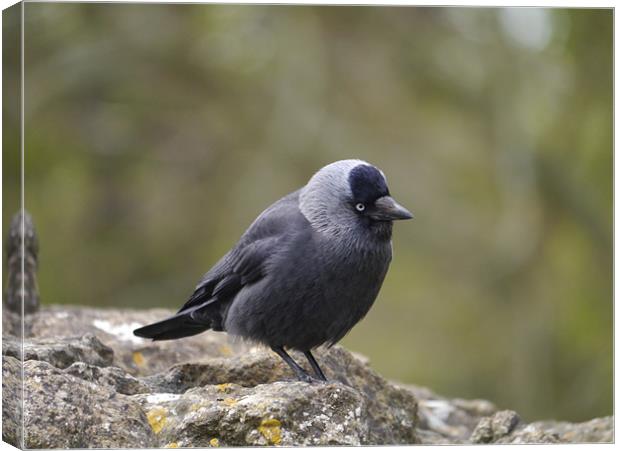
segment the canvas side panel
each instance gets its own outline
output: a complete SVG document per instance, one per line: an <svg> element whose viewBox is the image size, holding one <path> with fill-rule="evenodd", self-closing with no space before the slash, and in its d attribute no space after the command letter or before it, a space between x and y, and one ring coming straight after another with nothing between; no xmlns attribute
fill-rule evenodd
<svg viewBox="0 0 620 451"><path fill-rule="evenodd" d="M21 205L21 67L22 4L17 4L2 11L2 22L3 44L2 53L3 129L2 174L3 178L2 227L3 240L5 247L3 254L3 301L2 330L3 348L12 348L6 355L3 351L2 412L3 417L2 440L21 448L23 435L21 415L22 405L22 374L21 353L22 327L20 302L15 303L7 310L7 295L12 294L14 300L20 296L15 291L21 276L21 259L19 246L9 249L11 243L21 243L19 238L11 240L8 236L12 217L19 212Z"/></svg>

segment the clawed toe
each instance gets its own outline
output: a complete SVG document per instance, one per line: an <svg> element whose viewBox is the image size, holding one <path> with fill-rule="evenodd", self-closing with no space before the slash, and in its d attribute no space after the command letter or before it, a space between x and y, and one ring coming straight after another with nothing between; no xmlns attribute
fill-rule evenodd
<svg viewBox="0 0 620 451"><path fill-rule="evenodd" d="M317 381L317 379L316 379L311 376L307 374L302 374L304 375L298 375L298 380L303 382L312 383L316 383Z"/></svg>
<svg viewBox="0 0 620 451"><path fill-rule="evenodd" d="M293 370L299 381L310 383L328 383L327 379L316 361L310 351L305 351L304 354L307 358L316 376L312 376L305 371L295 360L290 357L283 347L277 347L275 346L271 349L278 354L289 366Z"/></svg>

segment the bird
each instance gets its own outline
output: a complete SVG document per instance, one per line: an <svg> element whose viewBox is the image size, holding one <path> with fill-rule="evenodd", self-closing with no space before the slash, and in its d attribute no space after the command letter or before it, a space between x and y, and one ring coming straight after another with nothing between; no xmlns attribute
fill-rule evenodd
<svg viewBox="0 0 620 451"><path fill-rule="evenodd" d="M308 382L328 380L311 352L322 345L330 347L339 341L368 313L380 290L392 259L392 238L393 221L410 219L414 216L391 197L384 173L372 164L356 159L335 161L323 167L310 178L306 185L275 202L259 215L236 243L200 280L190 297L174 316L134 330L136 336L156 340L169 340L196 335L207 330L220 331L269 347L287 364L300 381ZM315 374L310 374L290 356L287 350L301 351Z"/></svg>

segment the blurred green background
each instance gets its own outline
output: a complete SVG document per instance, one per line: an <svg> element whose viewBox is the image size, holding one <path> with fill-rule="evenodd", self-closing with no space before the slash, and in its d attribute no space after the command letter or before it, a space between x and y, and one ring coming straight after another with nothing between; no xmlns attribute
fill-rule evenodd
<svg viewBox="0 0 620 451"><path fill-rule="evenodd" d="M612 10L347 7L64 4L25 3L25 120L26 208L33 214L41 240L40 287L43 302L113 307L179 307L203 273L230 248L258 213L279 197L303 185L316 169L335 160L354 157L368 160L385 170L394 196L416 214L416 220L395 225L393 264L378 300L366 319L343 340L346 347L370 356L373 366L389 378L429 387L447 396L488 398L501 407L517 409L527 420L549 418L583 420L612 413ZM5 111L4 194L3 231L15 209L17 152L18 111ZM4 66L4 77L16 81L20 66Z"/></svg>

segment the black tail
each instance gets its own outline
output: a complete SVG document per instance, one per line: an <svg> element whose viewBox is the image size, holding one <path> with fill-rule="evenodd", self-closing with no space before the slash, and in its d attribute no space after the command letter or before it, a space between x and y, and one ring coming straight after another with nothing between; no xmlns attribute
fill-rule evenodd
<svg viewBox="0 0 620 451"><path fill-rule="evenodd" d="M207 330L211 327L207 324L198 322L191 317L191 311L186 311L161 321L134 330L134 335L144 338L150 338L154 340L165 340L176 339L195 335Z"/></svg>

